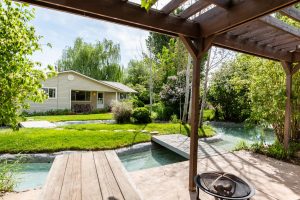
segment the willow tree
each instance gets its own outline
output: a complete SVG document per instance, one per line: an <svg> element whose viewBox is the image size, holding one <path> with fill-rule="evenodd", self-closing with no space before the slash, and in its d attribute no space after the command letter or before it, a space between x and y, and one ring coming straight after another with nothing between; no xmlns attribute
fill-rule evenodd
<svg viewBox="0 0 300 200"><path fill-rule="evenodd" d="M30 9L27 5L18 3L13 3L9 0L0 1L0 53L1 51L0 61L0 125L10 125L12 128L17 129L18 120L20 117L22 110L29 108L28 101L41 102L47 97L41 89L40 81L47 79L47 74L40 70L41 64L30 59L33 53L41 49L39 42L40 36L37 35L33 26L31 26L29 22L34 18L34 10Z"/></svg>
<svg viewBox="0 0 300 200"><path fill-rule="evenodd" d="M90 77L100 80L117 81L121 81L123 74L123 70L119 63L120 63L120 48L119 44L114 44L112 41L104 39L102 42L99 41L94 44L84 42L82 38L77 38L74 43L73 47L68 47L64 49L61 59L58 60L57 65L59 71L73 70L81 73Z"/></svg>

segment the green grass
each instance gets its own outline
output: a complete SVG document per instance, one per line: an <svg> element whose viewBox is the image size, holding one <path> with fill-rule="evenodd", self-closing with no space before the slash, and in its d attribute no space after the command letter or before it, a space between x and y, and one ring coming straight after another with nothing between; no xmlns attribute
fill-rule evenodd
<svg viewBox="0 0 300 200"><path fill-rule="evenodd" d="M180 124L165 123L152 123L147 125L127 124L95 124L73 125L51 129L27 128L23 128L15 132L9 129L0 130L0 153L27 153L50 152L55 152L65 150L98 150L113 149L131 145L138 143L150 141L151 139L151 134L142 133L141 130L153 131L157 131L161 134L169 134L180 133ZM206 137L214 135L214 130L208 126L204 126L204 129L199 131L199 136L202 137L206 136ZM185 126L181 125L181 133L186 135L189 130L189 126ZM127 130L135 130L131 132Z"/></svg>
<svg viewBox="0 0 300 200"><path fill-rule="evenodd" d="M181 127L179 123L176 124L172 123L152 123L148 124L90 124L72 125L64 126L63 128L67 129L76 130L101 130L105 131L120 130L134 130L139 132L143 130L145 130L149 132L153 131L157 131L161 134L171 134L180 133L186 135L190 130L190 126L188 125L181 125ZM203 129L199 129L199 137L210 137L214 135L215 133L213 129L209 126L204 124Z"/></svg>
<svg viewBox="0 0 300 200"><path fill-rule="evenodd" d="M44 120L52 122L65 121L78 121L97 120L109 120L113 119L113 117L112 113L102 113L100 114L86 114L68 115L58 115L40 116L36 116L26 117L27 120L32 120L39 121Z"/></svg>

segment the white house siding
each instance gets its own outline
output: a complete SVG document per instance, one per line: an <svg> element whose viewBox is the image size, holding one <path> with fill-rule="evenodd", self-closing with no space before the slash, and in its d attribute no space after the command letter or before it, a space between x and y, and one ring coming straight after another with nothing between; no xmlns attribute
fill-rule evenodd
<svg viewBox="0 0 300 200"><path fill-rule="evenodd" d="M37 112L41 112L53 109L53 110L58 109L71 109L71 90L93 91L97 91L104 92L104 100L105 104L111 101L111 93L115 95L116 90L107 86L103 85L98 82L89 79L72 72L67 72L65 73L61 73L57 76L53 78L49 79L42 83L44 87L53 87L57 88L56 91L56 99L48 99L43 102L45 103L31 103L31 107L29 111L32 112L36 111ZM73 80L69 80L68 77L70 75L74 76ZM110 92L107 95L106 92ZM108 99L106 102L106 96Z"/></svg>

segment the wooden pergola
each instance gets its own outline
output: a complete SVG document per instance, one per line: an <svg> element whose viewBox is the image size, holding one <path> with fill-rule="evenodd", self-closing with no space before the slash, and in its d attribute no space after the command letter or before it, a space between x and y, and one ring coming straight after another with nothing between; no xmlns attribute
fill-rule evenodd
<svg viewBox="0 0 300 200"><path fill-rule="evenodd" d="M133 3L127 0L18 0L35 5L67 12L102 20L130 26L173 36L180 37L193 58L192 107L190 146L190 157L189 188L192 192L195 188L193 178L197 172L198 127L199 115L200 62L204 55L212 45L274 60L280 61L286 74L286 104L284 133L284 141L285 147L288 147L291 123L291 99L292 77L300 68L300 30L287 24L271 15L273 12L278 12L295 20L300 22L300 12L292 6L300 0L199 0L194 3L185 9L179 14L175 16L174 11L188 0L170 0L162 9L158 10L153 8L148 12L142 8L139 4ZM206 12L200 12L206 9ZM211 9L207 9L210 5Z"/></svg>

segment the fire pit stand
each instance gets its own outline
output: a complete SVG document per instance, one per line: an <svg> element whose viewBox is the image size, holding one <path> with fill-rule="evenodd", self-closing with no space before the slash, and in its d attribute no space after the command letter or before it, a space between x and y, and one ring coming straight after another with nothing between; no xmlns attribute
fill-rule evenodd
<svg viewBox="0 0 300 200"><path fill-rule="evenodd" d="M214 196L216 200L249 200L255 193L255 189L246 181L232 174L227 173L223 172L207 172L196 176L194 180L196 184L197 188L197 200L200 200L199 195L200 189L208 194Z"/></svg>

